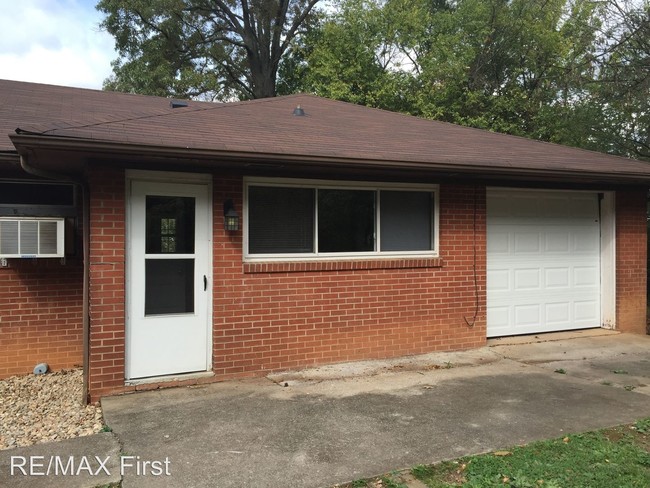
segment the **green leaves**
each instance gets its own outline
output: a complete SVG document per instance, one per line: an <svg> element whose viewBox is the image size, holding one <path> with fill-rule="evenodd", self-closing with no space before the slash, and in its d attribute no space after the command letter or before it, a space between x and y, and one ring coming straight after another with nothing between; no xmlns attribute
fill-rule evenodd
<svg viewBox="0 0 650 488"><path fill-rule="evenodd" d="M305 91L332 98L552 142L645 158L650 148L648 70L648 3L595 2L588 0L552 0L541 2L526 0L436 0L342 0L334 11L320 17L307 34L294 42L281 70L284 92ZM612 12L616 4L621 9L615 16Z"/></svg>
<svg viewBox="0 0 650 488"><path fill-rule="evenodd" d="M105 89L169 96L226 100L255 98L300 92L506 133L650 160L650 0L508 0L340 0L317 12L317 0L103 0L96 7L106 15L101 26L114 36L120 57L113 64L114 73L105 83Z"/></svg>
<svg viewBox="0 0 650 488"><path fill-rule="evenodd" d="M246 2L233 0L101 0L96 7L106 15L101 26L114 36L120 58L113 63L114 73L105 83L105 88L148 94L224 99L274 97L277 70L281 59L289 44L309 18L312 10L319 0L250 0Z"/></svg>

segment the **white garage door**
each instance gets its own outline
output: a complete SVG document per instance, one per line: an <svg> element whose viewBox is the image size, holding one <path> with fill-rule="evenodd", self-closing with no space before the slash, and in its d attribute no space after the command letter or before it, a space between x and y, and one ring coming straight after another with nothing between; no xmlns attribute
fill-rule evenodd
<svg viewBox="0 0 650 488"><path fill-rule="evenodd" d="M487 333L488 337L600 327L600 231L598 194L584 192L488 189L487 202Z"/></svg>

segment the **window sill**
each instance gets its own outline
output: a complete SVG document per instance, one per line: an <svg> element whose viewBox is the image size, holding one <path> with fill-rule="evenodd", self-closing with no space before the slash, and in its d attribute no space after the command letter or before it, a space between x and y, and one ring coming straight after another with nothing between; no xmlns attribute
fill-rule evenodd
<svg viewBox="0 0 650 488"><path fill-rule="evenodd" d="M444 266L443 258L392 258L390 259L365 259L361 260L313 261L269 262L243 262L243 274L268 273L314 272L345 271L387 269L439 268Z"/></svg>

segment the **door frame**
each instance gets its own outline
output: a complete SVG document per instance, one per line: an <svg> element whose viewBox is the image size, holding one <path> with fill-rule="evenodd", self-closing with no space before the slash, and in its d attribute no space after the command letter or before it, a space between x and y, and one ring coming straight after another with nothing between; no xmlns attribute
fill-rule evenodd
<svg viewBox="0 0 650 488"><path fill-rule="evenodd" d="M616 204L616 191L591 190L564 188L528 188L513 186L486 186L486 203L487 205L488 192L495 191L522 190L528 192L549 192L549 191L597 194L599 199L600 225L600 237L599 241L600 255L600 328L616 329ZM488 219L486 204L486 225Z"/></svg>
<svg viewBox="0 0 650 488"><path fill-rule="evenodd" d="M125 374L125 382L129 384L155 382L163 381L167 378L174 378L184 376L190 376L203 375L212 371L213 331L213 250L214 246L213 225L213 178L211 174L158 171L134 170L126 169L125 174L125 203L126 207L125 238L126 245L125 254ZM207 187L207 225L208 245L207 256L208 265L207 274L209 295L206 301L206 318L207 322L206 331L206 371L192 373L183 373L130 380L130 357L129 350L131 342L131 331L129 314L131 310L132 285L130 260L133 253L131 235L132 212L131 197L131 185L134 181L150 183L181 184L187 184L202 185Z"/></svg>

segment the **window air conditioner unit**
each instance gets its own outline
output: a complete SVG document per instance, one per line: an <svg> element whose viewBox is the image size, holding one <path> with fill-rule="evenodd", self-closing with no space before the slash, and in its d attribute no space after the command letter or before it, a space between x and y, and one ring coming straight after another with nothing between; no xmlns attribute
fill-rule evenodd
<svg viewBox="0 0 650 488"><path fill-rule="evenodd" d="M61 218L0 218L0 258L53 258L65 256L64 237L64 225L65 219Z"/></svg>

